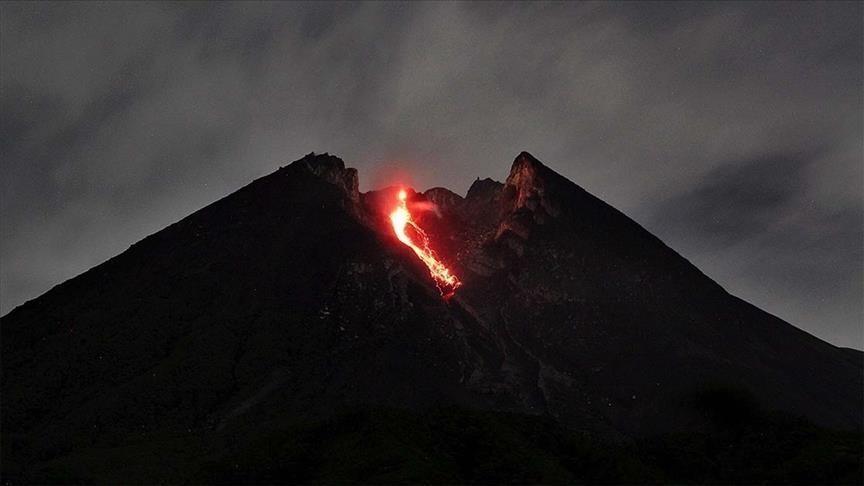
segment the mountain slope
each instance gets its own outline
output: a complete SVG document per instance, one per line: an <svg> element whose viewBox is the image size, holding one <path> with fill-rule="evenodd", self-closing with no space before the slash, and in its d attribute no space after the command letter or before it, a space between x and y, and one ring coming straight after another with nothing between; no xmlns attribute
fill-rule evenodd
<svg viewBox="0 0 864 486"><path fill-rule="evenodd" d="M324 156L305 159L259 180L137 244L124 253L14 310L2 319L4 468L34 459L45 460L86 447L103 447L143 440L162 431L199 432L217 428L237 417L267 407L279 414L323 414L336 405L356 400L407 404L452 393L453 371L439 365L456 361L448 338L437 326L447 313L434 288L416 280L422 271L397 244L385 244L353 215L356 205L348 191L327 181L347 173L339 159Z"/></svg>
<svg viewBox="0 0 864 486"><path fill-rule="evenodd" d="M753 401L755 407L803 416L822 425L844 428L861 427L862 354L835 348L731 296L636 223L524 153L517 158L505 184L479 179L464 198L440 188L410 195L412 202L433 201L439 210L423 213L421 220L437 248L465 282L452 300L443 301L420 261L393 237L385 212L396 188L359 194L356 173L335 156L311 154L133 245L129 250L8 313L1 321L3 362L3 477L44 480L58 464L90 464L95 477L116 478L131 474L143 482L182 481L204 463L298 422L322 420L346 408L385 406L418 411L444 405L551 417L558 423L616 441L674 431L707 430L714 426L711 416Z"/></svg>
<svg viewBox="0 0 864 486"><path fill-rule="evenodd" d="M459 297L469 301L538 364L537 384L550 412L566 419L575 405L591 415L603 415L617 428L642 433L691 426L685 411L694 389L732 383L750 391L766 407L808 417L824 426L853 427L861 426L862 359L846 353L734 297L636 223L546 167L525 152L517 158L505 185L499 189L496 203L500 217L495 237L477 252L485 263L494 254L496 271L466 285ZM489 295L483 290L497 285L506 288ZM474 221L469 213L463 220Z"/></svg>

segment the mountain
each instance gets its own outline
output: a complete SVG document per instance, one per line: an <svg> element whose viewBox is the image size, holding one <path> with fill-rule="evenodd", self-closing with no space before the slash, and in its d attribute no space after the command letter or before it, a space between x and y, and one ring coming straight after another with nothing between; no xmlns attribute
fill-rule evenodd
<svg viewBox="0 0 864 486"><path fill-rule="evenodd" d="M859 473L864 361L860 352L834 347L731 295L638 224L523 152L504 183L477 179L464 198L442 187L418 193L406 187L408 204L434 249L463 283L452 297L444 298L421 260L395 237L389 216L400 187L359 193L357 172L335 156L310 154L138 242L123 253L19 307L2 318L2 473L6 482L338 482L342 481L541 482L656 480L847 480ZM731 443L742 453L724 461L717 458ZM833 452L813 457L828 444Z"/></svg>

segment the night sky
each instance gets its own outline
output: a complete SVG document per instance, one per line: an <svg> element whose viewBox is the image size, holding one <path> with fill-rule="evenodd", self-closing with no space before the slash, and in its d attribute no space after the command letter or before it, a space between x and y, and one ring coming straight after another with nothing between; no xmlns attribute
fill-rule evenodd
<svg viewBox="0 0 864 486"><path fill-rule="evenodd" d="M0 130L2 226L0 309L3 313L122 251L136 241L309 152L332 152L360 171L361 191L392 181L393 173L406 173L417 190L441 185L463 194L477 176L504 180L514 157L523 150L635 219L736 295L832 343L862 349L864 238L862 139L862 3L557 4L335 4L92 4L0 3Z"/></svg>

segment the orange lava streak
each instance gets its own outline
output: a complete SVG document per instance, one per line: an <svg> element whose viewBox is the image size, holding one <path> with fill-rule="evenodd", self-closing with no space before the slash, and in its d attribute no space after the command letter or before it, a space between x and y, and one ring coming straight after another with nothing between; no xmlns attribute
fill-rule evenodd
<svg viewBox="0 0 864 486"><path fill-rule="evenodd" d="M450 297L461 284L458 278L442 263L438 260L429 246L427 235L413 220L407 206L407 193L401 189L398 194L399 206L389 215L396 236L402 243L411 248L414 252L426 265L441 294L446 298ZM409 225L420 239L420 244L416 244L406 232Z"/></svg>

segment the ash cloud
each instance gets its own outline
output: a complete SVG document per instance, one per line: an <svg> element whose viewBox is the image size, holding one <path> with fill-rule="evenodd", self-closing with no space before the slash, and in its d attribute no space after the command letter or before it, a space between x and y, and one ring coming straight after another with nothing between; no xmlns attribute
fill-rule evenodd
<svg viewBox="0 0 864 486"><path fill-rule="evenodd" d="M477 176L503 179L514 156L526 149L559 172L634 217L734 293L812 333L841 345L862 348L861 253L862 121L862 5L853 3L583 4L336 3L89 4L0 3L0 204L2 223L0 309L2 313L127 248L133 242L310 151L336 153L360 171L361 189L368 190L380 167L398 166L410 174L420 189L440 185L462 193Z"/></svg>

